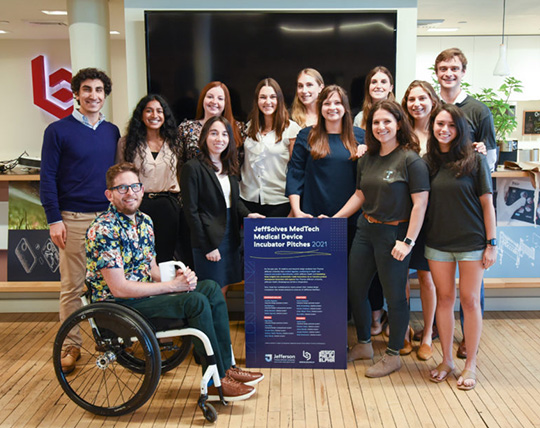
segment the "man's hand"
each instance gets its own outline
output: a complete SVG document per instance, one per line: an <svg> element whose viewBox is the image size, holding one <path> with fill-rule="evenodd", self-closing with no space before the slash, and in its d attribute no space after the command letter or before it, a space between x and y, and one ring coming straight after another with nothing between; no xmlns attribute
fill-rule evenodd
<svg viewBox="0 0 540 428"><path fill-rule="evenodd" d="M172 281L175 292L179 292L192 291L196 289L197 283L197 277L194 271L187 267L184 271L180 270L181 269L177 270L175 279Z"/></svg>
<svg viewBox="0 0 540 428"><path fill-rule="evenodd" d="M56 246L61 249L65 249L66 241L67 234L64 222L60 221L61 222L55 223L50 225L50 235L51 239Z"/></svg>

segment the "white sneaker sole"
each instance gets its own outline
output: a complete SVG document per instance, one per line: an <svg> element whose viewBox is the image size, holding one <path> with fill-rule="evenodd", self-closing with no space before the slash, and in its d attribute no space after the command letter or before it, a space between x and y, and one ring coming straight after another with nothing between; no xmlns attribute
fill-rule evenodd
<svg viewBox="0 0 540 428"><path fill-rule="evenodd" d="M264 379L264 375L260 375L262 376L249 382L245 382L244 385L253 386L255 385Z"/></svg>
<svg viewBox="0 0 540 428"><path fill-rule="evenodd" d="M251 397L256 391L254 388L253 390L246 394L239 396L233 396L235 397L228 396L224 396L225 401L231 402L238 401L242 401L247 399ZM221 401L221 398L217 395L209 395L207 401Z"/></svg>

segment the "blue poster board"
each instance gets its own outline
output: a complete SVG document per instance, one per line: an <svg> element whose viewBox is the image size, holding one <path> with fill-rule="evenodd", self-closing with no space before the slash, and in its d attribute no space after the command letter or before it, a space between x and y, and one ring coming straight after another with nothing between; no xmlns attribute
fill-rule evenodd
<svg viewBox="0 0 540 428"><path fill-rule="evenodd" d="M347 329L347 219L338 219L267 218L269 219L244 219L245 241L245 307L246 367L313 368L346 369Z"/></svg>

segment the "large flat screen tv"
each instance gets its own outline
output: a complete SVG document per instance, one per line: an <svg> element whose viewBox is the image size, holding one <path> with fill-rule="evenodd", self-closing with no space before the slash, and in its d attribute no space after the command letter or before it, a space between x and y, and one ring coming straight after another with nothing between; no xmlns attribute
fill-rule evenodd
<svg viewBox="0 0 540 428"><path fill-rule="evenodd" d="M178 121L188 118L194 118L199 92L205 84L213 80L223 81L230 89L235 117L244 121L252 106L254 89L259 81L267 76L278 80L290 107L296 90L296 76L301 69L309 67L319 70L323 76L326 84L338 84L347 90L353 110L358 111L362 104L365 75L375 66L384 64L394 75L396 60L396 12L368 12L364 11L332 13L322 12L240 12L146 11L145 15L148 92L161 94L168 100Z"/></svg>

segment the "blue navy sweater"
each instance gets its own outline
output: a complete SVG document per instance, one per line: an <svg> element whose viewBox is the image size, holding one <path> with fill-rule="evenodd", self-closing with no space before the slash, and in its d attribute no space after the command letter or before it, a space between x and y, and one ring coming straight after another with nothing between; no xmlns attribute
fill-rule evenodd
<svg viewBox="0 0 540 428"><path fill-rule="evenodd" d="M103 211L107 209L109 203L104 194L106 188L105 173L115 162L116 147L120 134L118 128L109 122L104 121L95 129L85 126L71 115L51 124L45 130L41 156L40 191L41 200L49 224L62 220L61 211L85 212Z"/></svg>

